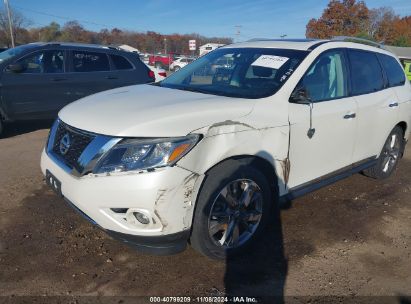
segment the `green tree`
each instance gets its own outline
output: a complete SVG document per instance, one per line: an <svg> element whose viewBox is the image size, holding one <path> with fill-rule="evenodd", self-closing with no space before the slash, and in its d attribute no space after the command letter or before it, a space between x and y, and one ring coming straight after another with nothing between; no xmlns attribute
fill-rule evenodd
<svg viewBox="0 0 411 304"><path fill-rule="evenodd" d="M68 21L63 27L61 32L61 36L59 38L60 41L73 42L77 42L90 43L92 40L91 33L86 30L79 22L75 21Z"/></svg>
<svg viewBox="0 0 411 304"><path fill-rule="evenodd" d="M61 29L59 24L55 22L51 22L49 25L42 28L41 29L39 33L39 40L48 42L51 41L57 41L61 35Z"/></svg>
<svg viewBox="0 0 411 304"><path fill-rule="evenodd" d="M320 18L316 19L311 19L307 25L306 30L306 36L309 38L316 38L327 39L336 36L355 36L360 34L366 32L369 20L369 10L363 1L349 0L331 0Z"/></svg>
<svg viewBox="0 0 411 304"><path fill-rule="evenodd" d="M408 37L404 35L398 37L393 41L392 45L402 47L407 47L411 45L411 43Z"/></svg>
<svg viewBox="0 0 411 304"><path fill-rule="evenodd" d="M349 0L331 0L323 12L322 16L317 19L311 19L308 23L306 29L306 36L309 38L318 38L327 39L336 36L353 36L397 46L411 46L411 16L407 16L400 18L391 7L382 7L369 10L363 1Z"/></svg>

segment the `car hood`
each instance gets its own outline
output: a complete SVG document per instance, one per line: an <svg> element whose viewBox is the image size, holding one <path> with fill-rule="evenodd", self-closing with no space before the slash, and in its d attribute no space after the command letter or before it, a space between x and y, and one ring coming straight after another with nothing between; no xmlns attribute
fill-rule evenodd
<svg viewBox="0 0 411 304"><path fill-rule="evenodd" d="M184 136L193 131L220 122L237 119L250 113L256 100L218 96L166 88L152 85L137 85L114 89L89 96L68 105L60 111L59 118L64 122L76 128L100 134L123 137L161 137Z"/></svg>

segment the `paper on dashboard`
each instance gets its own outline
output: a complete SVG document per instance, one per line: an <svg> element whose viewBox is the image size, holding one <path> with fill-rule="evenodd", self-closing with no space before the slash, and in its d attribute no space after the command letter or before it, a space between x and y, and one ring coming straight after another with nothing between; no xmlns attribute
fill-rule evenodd
<svg viewBox="0 0 411 304"><path fill-rule="evenodd" d="M289 58L287 57L278 56L272 55L261 55L250 65L254 66L267 67L267 68L278 69L285 63L287 62Z"/></svg>

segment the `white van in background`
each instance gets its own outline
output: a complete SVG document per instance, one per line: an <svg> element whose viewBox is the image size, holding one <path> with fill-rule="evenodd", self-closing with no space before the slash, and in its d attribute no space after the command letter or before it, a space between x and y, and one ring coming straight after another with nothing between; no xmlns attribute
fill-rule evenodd
<svg viewBox="0 0 411 304"><path fill-rule="evenodd" d="M212 43L208 43L199 47L199 56L202 56L214 50L223 46L224 46L224 44Z"/></svg>

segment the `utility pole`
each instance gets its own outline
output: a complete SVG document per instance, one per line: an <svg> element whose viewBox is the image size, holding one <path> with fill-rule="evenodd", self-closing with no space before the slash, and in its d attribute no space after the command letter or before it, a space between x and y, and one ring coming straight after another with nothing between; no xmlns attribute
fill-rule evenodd
<svg viewBox="0 0 411 304"><path fill-rule="evenodd" d="M9 30L10 30L11 42L13 49L15 46L13 30L11 15L10 7L9 4L8 0L4 0L4 4L5 4L8 16Z"/></svg>
<svg viewBox="0 0 411 304"><path fill-rule="evenodd" d="M236 38L236 42L239 42L239 37L241 33L241 31L242 25L235 25L236 33L235 32Z"/></svg>
<svg viewBox="0 0 411 304"><path fill-rule="evenodd" d="M167 54L167 38L164 38L164 54Z"/></svg>

